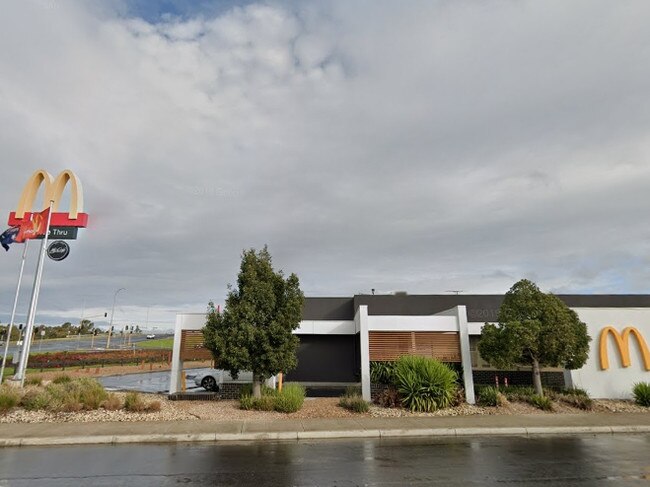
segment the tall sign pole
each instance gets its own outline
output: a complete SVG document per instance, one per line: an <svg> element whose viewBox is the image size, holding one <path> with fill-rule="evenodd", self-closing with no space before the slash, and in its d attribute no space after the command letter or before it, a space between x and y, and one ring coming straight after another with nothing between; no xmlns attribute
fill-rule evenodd
<svg viewBox="0 0 650 487"><path fill-rule="evenodd" d="M70 170L63 170L55 178L45 170L39 169L32 174L23 189L16 210L9 213L8 224L12 227L20 227L23 232L23 225L29 222L37 223L31 219L35 215L42 214L45 208L38 208L39 213L34 213L33 209L39 188L44 187L45 196L44 201L49 202L49 208L46 227L38 260L27 318L27 325L18 369L13 379L23 387L33 334L35 317L42 278L45 253L54 261L60 261L66 258L69 252L69 245L62 240L76 240L78 228L87 228L88 214L83 212L83 192L80 179ZM24 227L25 234L24 239L40 237L42 220L38 220L38 226ZM70 196L68 212L58 212L64 189L70 185ZM63 239L54 242L46 249L50 232L53 239ZM15 320L15 312L18 295L16 295L11 322ZM3 359L1 377L4 370L8 348L5 347L5 359ZM20 286L25 258L24 253L19 282ZM9 244L2 242L5 248ZM26 242L24 251L26 254L27 248Z"/></svg>
<svg viewBox="0 0 650 487"><path fill-rule="evenodd" d="M24 244L19 275L11 317L9 324L8 323L7 335L0 373L0 383L1 385L4 374L10 341L11 341L11 334L15 319L16 310L21 286L24 269L28 247L29 239L27 239Z"/></svg>
<svg viewBox="0 0 650 487"><path fill-rule="evenodd" d="M43 238L38 261L37 270L35 275L27 321L26 332L21 356L17 374L15 376L13 380L20 381L20 386L24 387L25 374L29 357L34 325L36 309L39 296L43 270L44 260L46 252L48 237L51 221L52 211L54 200L50 200L48 215L45 233Z"/></svg>

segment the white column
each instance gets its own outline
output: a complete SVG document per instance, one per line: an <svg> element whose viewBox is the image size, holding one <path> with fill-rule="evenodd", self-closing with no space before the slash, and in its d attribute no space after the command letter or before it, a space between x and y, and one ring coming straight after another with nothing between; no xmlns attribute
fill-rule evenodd
<svg viewBox="0 0 650 487"><path fill-rule="evenodd" d="M172 357L172 362L170 379L169 390L169 394L173 394L181 391L182 387L181 376L183 364L180 358L181 334L183 327L183 315L177 315L176 318Z"/></svg>
<svg viewBox="0 0 650 487"><path fill-rule="evenodd" d="M472 368L467 317L466 306L462 305L456 307L460 346L461 358L463 370L463 379L466 398L466 402L469 404L475 404L474 384L473 381Z"/></svg>
<svg viewBox="0 0 650 487"><path fill-rule="evenodd" d="M361 305L357 310L355 317L355 328L359 330L360 334L360 348L362 396L364 400L371 401L370 372L369 341L368 309L367 305Z"/></svg>

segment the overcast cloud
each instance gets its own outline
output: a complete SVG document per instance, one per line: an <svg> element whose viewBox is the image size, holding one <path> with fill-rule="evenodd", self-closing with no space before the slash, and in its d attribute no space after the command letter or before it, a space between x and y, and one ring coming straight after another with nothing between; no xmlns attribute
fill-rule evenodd
<svg viewBox="0 0 650 487"><path fill-rule="evenodd" d="M650 1L608 1L266 2L208 8L148 17L121 3L38 1L5 2L0 20L0 152L3 188L0 205L3 215L14 209L26 178L41 166L55 175L64 168L74 169L83 182L90 223L64 262L46 262L37 322L79 321L83 306L87 317L109 312L115 289L126 288L118 297L116 324L144 323L148 308L152 325L168 328L179 310L203 311L208 300L223 301L227 283L235 281L241 249L268 244L277 267L298 274L307 296L342 296L376 291L502 293L521 277L533 278L543 289L559 292L650 293L650 162ZM0 322L8 321L19 265L20 245L0 255ZM19 309L24 321L36 257L32 252Z"/></svg>

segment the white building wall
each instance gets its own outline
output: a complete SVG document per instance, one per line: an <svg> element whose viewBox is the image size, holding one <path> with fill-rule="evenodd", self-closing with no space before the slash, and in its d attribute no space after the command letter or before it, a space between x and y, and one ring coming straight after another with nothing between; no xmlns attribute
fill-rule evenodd
<svg viewBox="0 0 650 487"><path fill-rule="evenodd" d="M607 341L607 350L609 361L609 369L601 370L599 357L600 335L603 328L611 326L621 332L627 327L631 326L637 328L645 339L646 343L650 346L650 308L574 308L580 319L587 324L588 332L591 337L589 358L584 366L578 370L570 371L571 379L574 386L586 389L593 398L632 398L631 390L635 382L650 382L650 371L646 370L640 349L634 337L630 337L629 344L631 363L629 367L623 367L618 349L613 338L609 337Z"/></svg>
<svg viewBox="0 0 650 487"><path fill-rule="evenodd" d="M329 334L340 335L355 334L355 324L354 320L302 320L298 328L292 333L297 334L308 334L331 335Z"/></svg>
<svg viewBox="0 0 650 487"><path fill-rule="evenodd" d="M381 315L382 316L372 315L368 317L368 325L370 331L438 331L443 332L447 331L454 332L458 332L457 316L441 315L429 315L411 316L403 315L399 316Z"/></svg>

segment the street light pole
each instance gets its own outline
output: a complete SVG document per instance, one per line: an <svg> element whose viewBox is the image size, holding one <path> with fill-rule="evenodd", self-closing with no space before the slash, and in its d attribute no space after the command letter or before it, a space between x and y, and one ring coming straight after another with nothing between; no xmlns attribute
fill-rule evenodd
<svg viewBox="0 0 650 487"><path fill-rule="evenodd" d="M106 348L108 350L110 346L110 342L112 331L114 312L116 301L117 294L121 291L126 290L126 288L120 288L115 292L114 297L114 299L111 313L111 317L109 327Z"/></svg>

